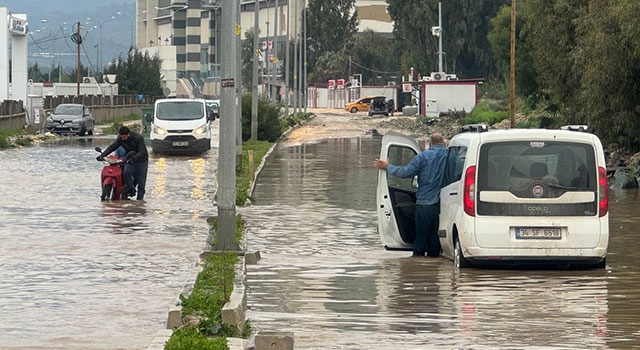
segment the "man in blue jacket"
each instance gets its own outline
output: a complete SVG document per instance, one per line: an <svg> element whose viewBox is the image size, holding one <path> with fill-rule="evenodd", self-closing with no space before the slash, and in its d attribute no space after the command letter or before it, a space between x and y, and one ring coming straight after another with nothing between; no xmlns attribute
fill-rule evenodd
<svg viewBox="0 0 640 350"><path fill-rule="evenodd" d="M429 140L429 148L415 156L407 166L398 166L389 164L387 160L374 159L374 166L379 169L385 169L390 174L398 177L407 178L418 176L418 190L416 194L417 202L416 201L415 220L416 235L413 247L413 256L424 256L426 251L427 256L436 257L440 255L440 245L438 235L440 204L440 192L444 171L445 162L447 157L447 152L444 139L441 134L433 133Z"/></svg>
<svg viewBox="0 0 640 350"><path fill-rule="evenodd" d="M98 156L95 158L99 161L103 160L105 156L122 146L126 153L126 161L123 171L124 182L127 190L122 192L126 197L131 197L136 195L136 185L137 187L137 194L136 199L140 200L144 199L145 190L148 167L148 153L143 136L137 133L133 132L127 126L122 126L119 130L117 139Z"/></svg>

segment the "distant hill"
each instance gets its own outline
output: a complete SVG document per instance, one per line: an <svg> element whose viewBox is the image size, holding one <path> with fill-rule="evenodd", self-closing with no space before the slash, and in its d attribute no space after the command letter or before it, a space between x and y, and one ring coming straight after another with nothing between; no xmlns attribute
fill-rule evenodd
<svg viewBox="0 0 640 350"><path fill-rule="evenodd" d="M41 68L60 63L65 67L75 67L75 60L71 54L76 51L76 46L68 38L76 26L77 21L81 23L83 36L85 40L81 52L83 65L97 67L99 62L104 66L111 60L121 55L126 55L132 40L132 30L135 31L135 0L2 0L0 6L5 7L12 13L26 13L31 37L29 41L29 67L37 62ZM102 43L102 53L100 56L100 43ZM102 30L102 39L99 35Z"/></svg>

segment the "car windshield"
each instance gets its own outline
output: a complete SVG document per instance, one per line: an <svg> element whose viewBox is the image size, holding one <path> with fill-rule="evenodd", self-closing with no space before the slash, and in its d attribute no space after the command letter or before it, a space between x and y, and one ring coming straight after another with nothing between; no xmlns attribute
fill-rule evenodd
<svg viewBox="0 0 640 350"><path fill-rule="evenodd" d="M82 106L74 105L58 105L55 109L53 113L53 114L64 115L81 115L83 110Z"/></svg>
<svg viewBox="0 0 640 350"><path fill-rule="evenodd" d="M190 120L199 119L204 116L203 103L195 101L173 101L167 102L158 103L156 112L156 116L158 119L169 120Z"/></svg>

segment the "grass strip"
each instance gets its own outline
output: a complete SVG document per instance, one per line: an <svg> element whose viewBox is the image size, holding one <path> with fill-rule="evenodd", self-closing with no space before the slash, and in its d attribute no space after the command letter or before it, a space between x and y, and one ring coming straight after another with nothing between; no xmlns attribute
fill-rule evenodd
<svg viewBox="0 0 640 350"><path fill-rule="evenodd" d="M166 350L224 350L228 349L226 337L232 337L247 338L251 332L250 324L246 321L244 330L240 333L235 326L224 324L222 320L222 308L228 301L234 285L235 277L235 266L240 258L234 253L221 253L217 254L208 254L203 269L198 275L192 291L188 297L181 296L183 321L189 319L189 325L183 327L176 330L164 346ZM251 183L251 176L249 166L249 149L253 152L256 168L273 144L265 141L248 141L243 146L241 169L236 173L236 187L237 205L244 205L247 198L247 192ZM241 215L236 216L236 242L240 245L244 230L245 222ZM211 218L209 222L212 234L211 243L214 247L218 223L217 218Z"/></svg>

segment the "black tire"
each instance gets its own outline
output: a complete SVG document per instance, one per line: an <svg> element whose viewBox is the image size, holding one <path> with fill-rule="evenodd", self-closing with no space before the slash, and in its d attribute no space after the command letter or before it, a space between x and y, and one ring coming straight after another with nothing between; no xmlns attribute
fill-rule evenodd
<svg viewBox="0 0 640 350"><path fill-rule="evenodd" d="M598 269L602 269L606 268L606 256L603 260L593 266L594 268Z"/></svg>
<svg viewBox="0 0 640 350"><path fill-rule="evenodd" d="M460 269L464 268L468 268L472 266L470 262L465 258L461 248L461 246L458 238L456 237L455 241L454 256L454 261L455 267Z"/></svg>
<svg viewBox="0 0 640 350"><path fill-rule="evenodd" d="M113 190L111 185L104 185L102 189L101 200L103 201L110 198L110 199L114 199L115 193Z"/></svg>
<svg viewBox="0 0 640 350"><path fill-rule="evenodd" d="M350 113L355 113L359 110L355 107L352 107L350 111Z"/></svg>
<svg viewBox="0 0 640 350"><path fill-rule="evenodd" d="M78 131L78 136L84 136L86 132L86 130L85 126L82 126L79 132Z"/></svg>
<svg viewBox="0 0 640 350"><path fill-rule="evenodd" d="M88 136L89 135L93 135L93 129L91 129L87 131Z"/></svg>

